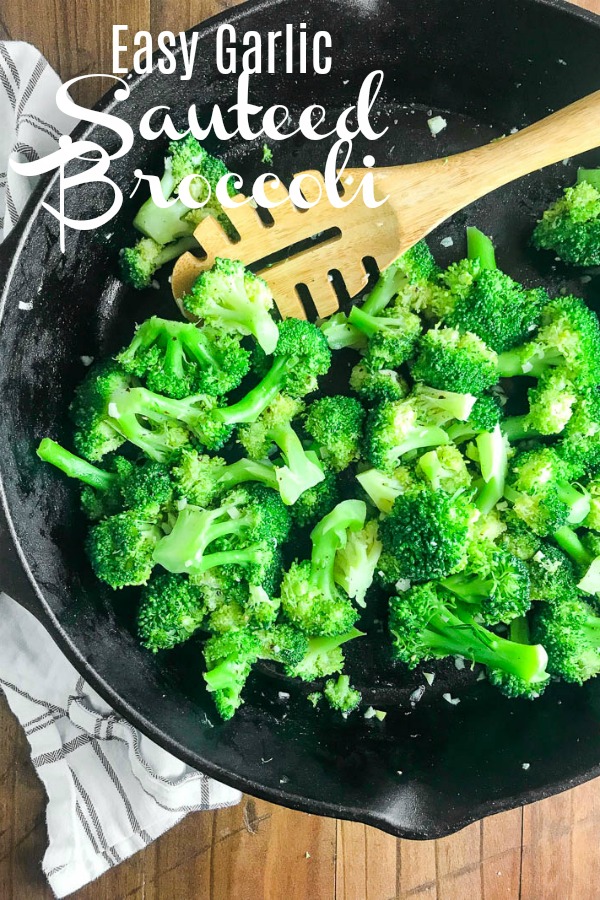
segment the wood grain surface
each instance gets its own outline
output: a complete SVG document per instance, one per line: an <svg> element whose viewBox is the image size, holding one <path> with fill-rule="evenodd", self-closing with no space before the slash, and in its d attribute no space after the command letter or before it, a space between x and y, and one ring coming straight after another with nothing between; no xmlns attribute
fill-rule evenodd
<svg viewBox="0 0 600 900"><path fill-rule="evenodd" d="M78 900L327 900L386 900L410 898L437 900L600 900L600 779L546 801L491 817L447 838L424 843L397 840L370 827L297 813L247 796L235 809L192 815L146 849L73 896ZM26 40L38 46L64 80L78 74L111 71L111 24L126 24L134 30L184 29L223 9L235 5L235 0L0 0L0 39ZM4 701L0 698L0 900L52 900L39 866L46 844L44 792L31 766L26 739ZM81 102L93 102L99 93L97 83L89 83L76 94ZM580 0L579 5L600 14L600 0Z"/></svg>

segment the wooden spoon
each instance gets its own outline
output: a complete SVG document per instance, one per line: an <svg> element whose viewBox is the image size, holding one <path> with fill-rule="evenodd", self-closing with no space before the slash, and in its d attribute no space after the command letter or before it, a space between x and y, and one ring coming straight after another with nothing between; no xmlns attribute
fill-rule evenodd
<svg viewBox="0 0 600 900"><path fill-rule="evenodd" d="M381 271L451 215L481 197L506 184L543 167L600 146L600 90L522 130L484 146L457 155L416 164L371 169L346 169L343 176L347 189L353 193L367 171L373 171L377 198L390 197L381 207L368 208L360 197L343 209L330 205L321 174L310 171L302 183L302 192L308 202L321 198L309 211L295 208L284 186L277 182L267 183L265 190L270 201L288 201L270 211L275 223L265 226L254 207L247 205L225 210L242 239L233 243L214 219L209 217L197 226L194 235L206 255L201 259L187 252L177 260L172 277L173 293L178 303L202 270L211 267L216 257L237 258L247 266L335 227L338 233L270 266L256 269L271 287L281 316L307 317L296 286L306 285L320 317L328 316L340 307L331 277L332 269L340 272L350 296L356 296L368 281L363 259L373 257Z"/></svg>

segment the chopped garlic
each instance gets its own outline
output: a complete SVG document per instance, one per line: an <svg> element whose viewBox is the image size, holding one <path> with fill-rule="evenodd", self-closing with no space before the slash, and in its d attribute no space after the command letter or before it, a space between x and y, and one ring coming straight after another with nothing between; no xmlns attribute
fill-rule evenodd
<svg viewBox="0 0 600 900"><path fill-rule="evenodd" d="M429 121L427 123L431 133L434 137L442 131L447 127L447 120L440 116L435 116L427 120Z"/></svg>

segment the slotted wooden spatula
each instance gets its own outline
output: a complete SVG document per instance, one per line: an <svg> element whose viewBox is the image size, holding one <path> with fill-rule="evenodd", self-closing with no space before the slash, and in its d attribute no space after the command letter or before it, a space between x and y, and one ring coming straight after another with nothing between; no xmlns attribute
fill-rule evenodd
<svg viewBox="0 0 600 900"><path fill-rule="evenodd" d="M212 265L216 257L237 258L247 266L332 229L338 233L270 266L257 269L270 286L282 316L307 317L296 286L307 286L319 316L328 316L340 306L331 278L333 269L340 272L350 297L358 294L368 280L363 260L372 256L381 270L458 210L495 189L543 167L600 146L600 90L521 131L473 150L445 158L416 164L372 169L347 169L344 174L345 188L353 194L366 172L373 171L377 197L390 197L383 205L372 210L359 198L341 210L329 204L322 176L316 172L302 182L302 192L308 202L321 198L309 211L294 208L283 185L269 182L265 190L270 201L287 201L271 211L273 225L264 225L255 209L248 204L226 211L241 238L233 243L213 218L206 218L193 233L206 255L203 259L187 253L178 259L172 278L173 295L179 302L201 272Z"/></svg>

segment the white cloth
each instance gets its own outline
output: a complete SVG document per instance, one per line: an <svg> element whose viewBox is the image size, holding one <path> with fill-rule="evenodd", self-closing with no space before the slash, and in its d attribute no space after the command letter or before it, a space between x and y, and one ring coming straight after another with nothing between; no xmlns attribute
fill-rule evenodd
<svg viewBox="0 0 600 900"><path fill-rule="evenodd" d="M77 673L41 625L5 594L0 594L0 683L12 710L24 727L31 749L32 761L48 795L47 820L49 844L41 866L56 896L63 898L144 847L183 818L189 811L212 809L236 804L241 794L193 770L157 746L111 710ZM8 159L11 154L33 159L54 150L59 135L71 131L75 123L61 114L53 102L60 80L39 53L28 44L0 42L0 239L14 226L33 185L9 171Z"/></svg>

